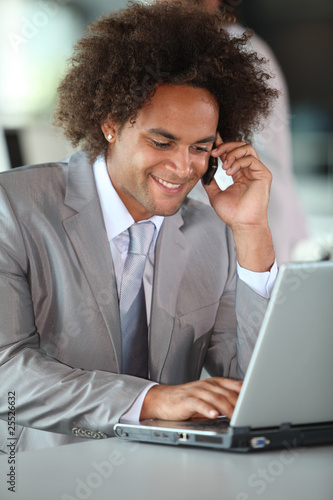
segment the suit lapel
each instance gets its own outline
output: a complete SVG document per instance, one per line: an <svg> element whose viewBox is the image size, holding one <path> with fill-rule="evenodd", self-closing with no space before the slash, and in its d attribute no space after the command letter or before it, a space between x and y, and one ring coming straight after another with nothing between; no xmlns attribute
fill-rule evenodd
<svg viewBox="0 0 333 500"><path fill-rule="evenodd" d="M95 183L92 166L88 162L86 157L82 152L74 154L70 159L69 165L65 199L65 203L77 212L62 223L66 231L82 267L110 335L117 361L119 371L121 364L121 335L118 300L116 282L113 264ZM186 264L189 249L187 241L180 229L183 224L183 219L180 212L165 219L159 235L156 247L153 294L152 301L150 328L150 372L152 380L159 380L168 352L173 331L178 290Z"/></svg>
<svg viewBox="0 0 333 500"><path fill-rule="evenodd" d="M160 377L168 352L174 326L175 314L178 292L180 284L187 261L188 251L188 244L180 228L183 224L183 219L179 211L177 214L166 218L161 229L156 248L151 320L150 325L150 374L152 379L158 381Z"/></svg>
<svg viewBox="0 0 333 500"><path fill-rule="evenodd" d="M65 203L78 212L63 222L66 231L82 267L110 335L119 368L121 363L121 344L120 323L118 301L116 282L113 264L97 192L92 168L83 153L77 153L70 158Z"/></svg>

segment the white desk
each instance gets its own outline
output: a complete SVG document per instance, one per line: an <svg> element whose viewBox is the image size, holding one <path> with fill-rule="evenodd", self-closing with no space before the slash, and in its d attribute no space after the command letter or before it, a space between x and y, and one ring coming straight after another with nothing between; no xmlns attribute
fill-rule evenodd
<svg viewBox="0 0 333 500"><path fill-rule="evenodd" d="M245 455L201 449L192 449L160 445L128 443L114 438L105 440L88 442L32 452L26 452L16 455L16 494L7 490L6 477L8 470L7 456L0 456L0 500L14 499L20 500L183 500L333 500L333 446L286 450Z"/></svg>

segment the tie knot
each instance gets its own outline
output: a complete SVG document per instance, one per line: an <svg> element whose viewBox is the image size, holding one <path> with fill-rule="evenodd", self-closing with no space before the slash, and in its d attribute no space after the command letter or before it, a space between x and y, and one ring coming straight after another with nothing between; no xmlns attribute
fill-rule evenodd
<svg viewBox="0 0 333 500"><path fill-rule="evenodd" d="M129 227L130 242L129 247L129 253L133 253L137 254L146 255L148 254L149 249L154 233L155 226L151 221L143 223L136 223Z"/></svg>

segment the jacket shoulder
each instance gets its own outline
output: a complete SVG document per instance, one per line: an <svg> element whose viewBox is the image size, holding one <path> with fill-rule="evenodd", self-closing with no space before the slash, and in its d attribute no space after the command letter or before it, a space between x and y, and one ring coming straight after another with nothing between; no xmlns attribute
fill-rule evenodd
<svg viewBox="0 0 333 500"><path fill-rule="evenodd" d="M68 161L48 163L34 165L28 165L0 173L0 187L3 194L9 201L17 217L24 219L29 216L29 213L38 208L43 211L47 212L47 207L64 199L66 187L66 179L67 175Z"/></svg>
<svg viewBox="0 0 333 500"><path fill-rule="evenodd" d="M46 163L31 165L27 165L0 173L0 183L6 190L10 191L14 189L18 191L22 190L24 192L31 189L40 189L44 182L50 183L54 180L59 179L64 179L68 165L68 160L64 160L59 162Z"/></svg>
<svg viewBox="0 0 333 500"><path fill-rule="evenodd" d="M209 229L213 229L221 231L225 231L228 227L218 216L214 210L211 206L203 202L187 197L181 208L181 215L184 221L185 227L193 225L193 224L205 226Z"/></svg>

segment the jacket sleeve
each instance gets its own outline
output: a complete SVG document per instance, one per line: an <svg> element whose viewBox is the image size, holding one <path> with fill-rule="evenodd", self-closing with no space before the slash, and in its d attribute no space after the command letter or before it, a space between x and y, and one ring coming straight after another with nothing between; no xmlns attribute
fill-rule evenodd
<svg viewBox="0 0 333 500"><path fill-rule="evenodd" d="M0 185L0 367L0 420L7 420L8 404L8 394L14 392L16 396L16 424L42 430L70 435L80 435L80 428L88 433L99 432L102 438L113 434L113 426L130 407L135 399L146 386L148 382L139 378L116 374L100 370L91 371L66 365L51 357L40 347L40 335L35 325L34 308L29 281L29 260L26 253L25 244L19 224L4 191Z"/></svg>
<svg viewBox="0 0 333 500"><path fill-rule="evenodd" d="M252 354L268 304L268 300L262 297L255 292L237 276L236 263L236 256L231 229L228 229L229 273L227 282L220 303L216 318L214 329L206 356L205 367L211 376L220 376L243 380Z"/></svg>

